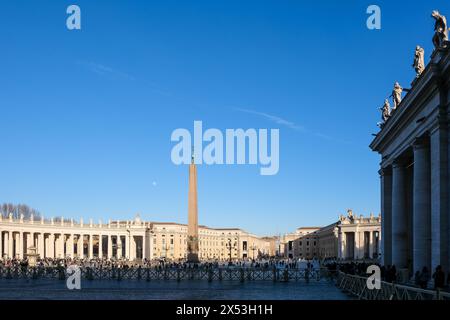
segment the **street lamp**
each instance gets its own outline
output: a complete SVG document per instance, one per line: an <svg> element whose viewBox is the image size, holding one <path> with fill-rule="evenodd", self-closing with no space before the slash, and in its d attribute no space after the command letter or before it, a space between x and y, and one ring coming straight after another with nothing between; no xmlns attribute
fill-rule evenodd
<svg viewBox="0 0 450 320"><path fill-rule="evenodd" d="M231 264L232 256L232 240L229 238L227 243L226 246L229 250L229 261Z"/></svg>
<svg viewBox="0 0 450 320"><path fill-rule="evenodd" d="M253 253L252 258L255 259L255 250L258 248L253 244L250 249L251 249Z"/></svg>

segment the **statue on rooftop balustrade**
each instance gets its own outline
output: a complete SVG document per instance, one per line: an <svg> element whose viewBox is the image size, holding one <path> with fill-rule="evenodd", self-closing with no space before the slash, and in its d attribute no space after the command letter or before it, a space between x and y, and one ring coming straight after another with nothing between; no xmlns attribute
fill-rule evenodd
<svg viewBox="0 0 450 320"><path fill-rule="evenodd" d="M435 22L435 28L434 26L435 33L432 40L435 47L436 48L444 47L446 45L445 42L448 41L448 29L447 24L446 17L442 15L436 10L434 10L431 15L436 21Z"/></svg>
<svg viewBox="0 0 450 320"><path fill-rule="evenodd" d="M347 210L348 218L350 221L354 221L353 211L350 209Z"/></svg>
<svg viewBox="0 0 450 320"><path fill-rule="evenodd" d="M405 91L407 92L411 90L407 89L406 89L400 86L401 85L397 82L395 82L393 90L391 96L393 99L393 101L394 105L392 109L395 110L400 104L402 100L402 95L403 91Z"/></svg>
<svg viewBox="0 0 450 320"><path fill-rule="evenodd" d="M382 128L390 116L391 111L391 107L388 99L385 99L384 105L383 106L379 108L382 112L382 122L379 122L377 125L381 128Z"/></svg>
<svg viewBox="0 0 450 320"><path fill-rule="evenodd" d="M415 50L413 66L416 72L416 78L419 78L425 68L424 57L424 49L419 46L416 46L416 50Z"/></svg>

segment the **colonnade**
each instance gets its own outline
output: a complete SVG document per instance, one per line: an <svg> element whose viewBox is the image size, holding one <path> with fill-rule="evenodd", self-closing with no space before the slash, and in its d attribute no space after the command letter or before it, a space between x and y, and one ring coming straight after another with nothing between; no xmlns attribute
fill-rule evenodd
<svg viewBox="0 0 450 320"><path fill-rule="evenodd" d="M15 220L10 217L10 219L0 218L0 258L16 258L21 259L25 258L30 248L34 248L41 258L114 258L123 258L131 260L149 258L146 235L147 226L141 225L134 225L128 222L124 225L118 223L114 225L91 225L87 226L70 224L59 227L52 221L51 223L46 222L38 223L32 221Z"/></svg>
<svg viewBox="0 0 450 320"><path fill-rule="evenodd" d="M412 272L421 271L424 266L430 271L440 265L447 271L449 266L448 243L448 222L449 216L448 209L448 173L446 136L447 132L445 127L437 126L434 130L413 141L411 147L393 161L391 165L383 167L381 171L381 186L383 221L383 264L388 265L393 265L401 269L408 269Z"/></svg>

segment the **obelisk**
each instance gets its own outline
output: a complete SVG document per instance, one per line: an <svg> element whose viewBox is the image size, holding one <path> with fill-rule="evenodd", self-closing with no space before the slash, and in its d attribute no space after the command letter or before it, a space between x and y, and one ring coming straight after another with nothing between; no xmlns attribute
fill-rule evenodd
<svg viewBox="0 0 450 320"><path fill-rule="evenodd" d="M189 167L189 183L188 206L188 228L187 251L187 261L190 263L199 263L198 253L199 249L198 236L198 216L197 193L197 173L196 166L194 162L194 153L192 149L191 163Z"/></svg>

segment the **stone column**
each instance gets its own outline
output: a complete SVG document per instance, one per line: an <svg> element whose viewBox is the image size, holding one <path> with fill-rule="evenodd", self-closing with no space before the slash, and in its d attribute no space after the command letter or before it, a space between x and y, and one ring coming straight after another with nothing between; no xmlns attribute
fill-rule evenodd
<svg viewBox="0 0 450 320"><path fill-rule="evenodd" d="M449 171L448 160L448 131L445 124L439 124L430 132L431 178L431 252L432 270L434 271L437 265L442 265L444 272L449 271L449 267L448 260L449 256L447 243L448 241L448 232L447 230L449 221L448 212L449 209L448 204L449 199L448 194L449 187L448 184Z"/></svg>
<svg viewBox="0 0 450 320"><path fill-rule="evenodd" d="M408 248L407 239L407 214L405 206L406 206L405 181L406 170L403 163L395 162L393 166L392 187L393 191L392 200L392 263L396 266L398 271L401 268L407 268L407 252Z"/></svg>
<svg viewBox="0 0 450 320"><path fill-rule="evenodd" d="M89 259L92 259L93 257L93 236L91 233L89 236L89 244L88 253Z"/></svg>
<svg viewBox="0 0 450 320"><path fill-rule="evenodd" d="M49 248L48 257L51 258L55 258L55 236L52 232L49 236L48 240L49 244Z"/></svg>
<svg viewBox="0 0 450 320"><path fill-rule="evenodd" d="M55 240L54 244L55 257L53 258L59 258L60 256L60 236L59 234L55 234Z"/></svg>
<svg viewBox="0 0 450 320"><path fill-rule="evenodd" d="M19 258L22 259L24 258L24 233L21 231L19 234Z"/></svg>
<svg viewBox="0 0 450 320"><path fill-rule="evenodd" d="M82 234L80 234L78 238L77 249L77 254L79 258L84 258L84 235Z"/></svg>
<svg viewBox="0 0 450 320"><path fill-rule="evenodd" d="M47 237L44 237L44 245L45 249L46 257L49 257L49 237L45 238Z"/></svg>
<svg viewBox="0 0 450 320"><path fill-rule="evenodd" d="M350 258L353 260L358 259L361 250L360 235L360 234L357 227L353 233L354 235L354 241L353 248L354 246L353 253L353 257Z"/></svg>
<svg viewBox="0 0 450 320"><path fill-rule="evenodd" d="M0 229L0 261L3 257L3 233Z"/></svg>
<svg viewBox="0 0 450 320"><path fill-rule="evenodd" d="M122 256L122 245L120 235L117 235L117 258L121 258Z"/></svg>
<svg viewBox="0 0 450 320"><path fill-rule="evenodd" d="M413 184L414 188L413 201L413 272L421 271L423 267L427 267L431 272L431 187L430 182L431 182L430 159L429 146L426 141L419 139L414 145L414 180Z"/></svg>
<svg viewBox="0 0 450 320"><path fill-rule="evenodd" d="M8 232L4 232L3 235L3 240L4 244L3 245L4 249L3 251L3 255L2 257L6 256L7 258L8 254L8 250L9 246L8 239Z"/></svg>
<svg viewBox="0 0 450 320"><path fill-rule="evenodd" d="M341 259L345 259L345 244L344 240L345 236L343 232L341 231L339 231L338 236L338 258Z"/></svg>
<svg viewBox="0 0 450 320"><path fill-rule="evenodd" d="M375 238L372 230L370 230L369 233L369 258L372 259L373 259L374 249L374 238Z"/></svg>
<svg viewBox="0 0 450 320"><path fill-rule="evenodd" d="M126 252L125 254L126 258L130 259L131 261L132 259L130 253L130 239L132 236L128 233L125 238L125 252Z"/></svg>
<svg viewBox="0 0 450 320"><path fill-rule="evenodd" d="M4 256L9 257L9 232L5 232L4 235Z"/></svg>
<svg viewBox="0 0 450 320"><path fill-rule="evenodd" d="M110 234L108 234L107 247L107 258L110 259L112 258L112 238Z"/></svg>
<svg viewBox="0 0 450 320"><path fill-rule="evenodd" d="M131 236L130 239L130 259L132 260L136 259L136 244L134 236Z"/></svg>
<svg viewBox="0 0 450 320"><path fill-rule="evenodd" d="M74 258L74 235L69 233L66 245L67 253L67 254L70 258Z"/></svg>
<svg viewBox="0 0 450 320"><path fill-rule="evenodd" d="M381 211L382 209L381 217L382 215L381 226L382 229L381 234L381 242L380 246L381 254L381 265L392 265L392 167L387 167L380 170L381 186Z"/></svg>
<svg viewBox="0 0 450 320"><path fill-rule="evenodd" d="M13 236L13 232L11 231L9 231L8 244L9 245L8 252L8 256L11 258L13 258L13 243L14 239Z"/></svg>
<svg viewBox="0 0 450 320"><path fill-rule="evenodd" d="M45 258L44 241L44 233L40 232L38 236L38 251L40 255L41 258Z"/></svg>
<svg viewBox="0 0 450 320"><path fill-rule="evenodd" d="M144 235L142 237L142 259L143 259L147 258L147 254L146 252L147 248L146 241L145 232ZM175 251L175 249L173 250ZM175 254L175 252L173 253Z"/></svg>
<svg viewBox="0 0 450 320"><path fill-rule="evenodd" d="M102 252L103 246L103 238L102 240L103 235L101 233L99 236L98 252L98 256L100 259L103 258L103 250Z"/></svg>
<svg viewBox="0 0 450 320"><path fill-rule="evenodd" d="M27 233L26 236L26 249L27 249L32 246L33 246L32 239L32 235L31 233ZM28 250L27 251L28 253Z"/></svg>
<svg viewBox="0 0 450 320"><path fill-rule="evenodd" d="M66 234L62 233L60 239L61 257L64 258L65 258L66 254L64 246L65 244L65 235Z"/></svg>
<svg viewBox="0 0 450 320"><path fill-rule="evenodd" d="M19 252L20 246L20 240L19 236L20 238L20 233L18 232L17 231L14 235L15 246L14 249L15 253L14 251L14 257L19 257L20 259L20 250Z"/></svg>

